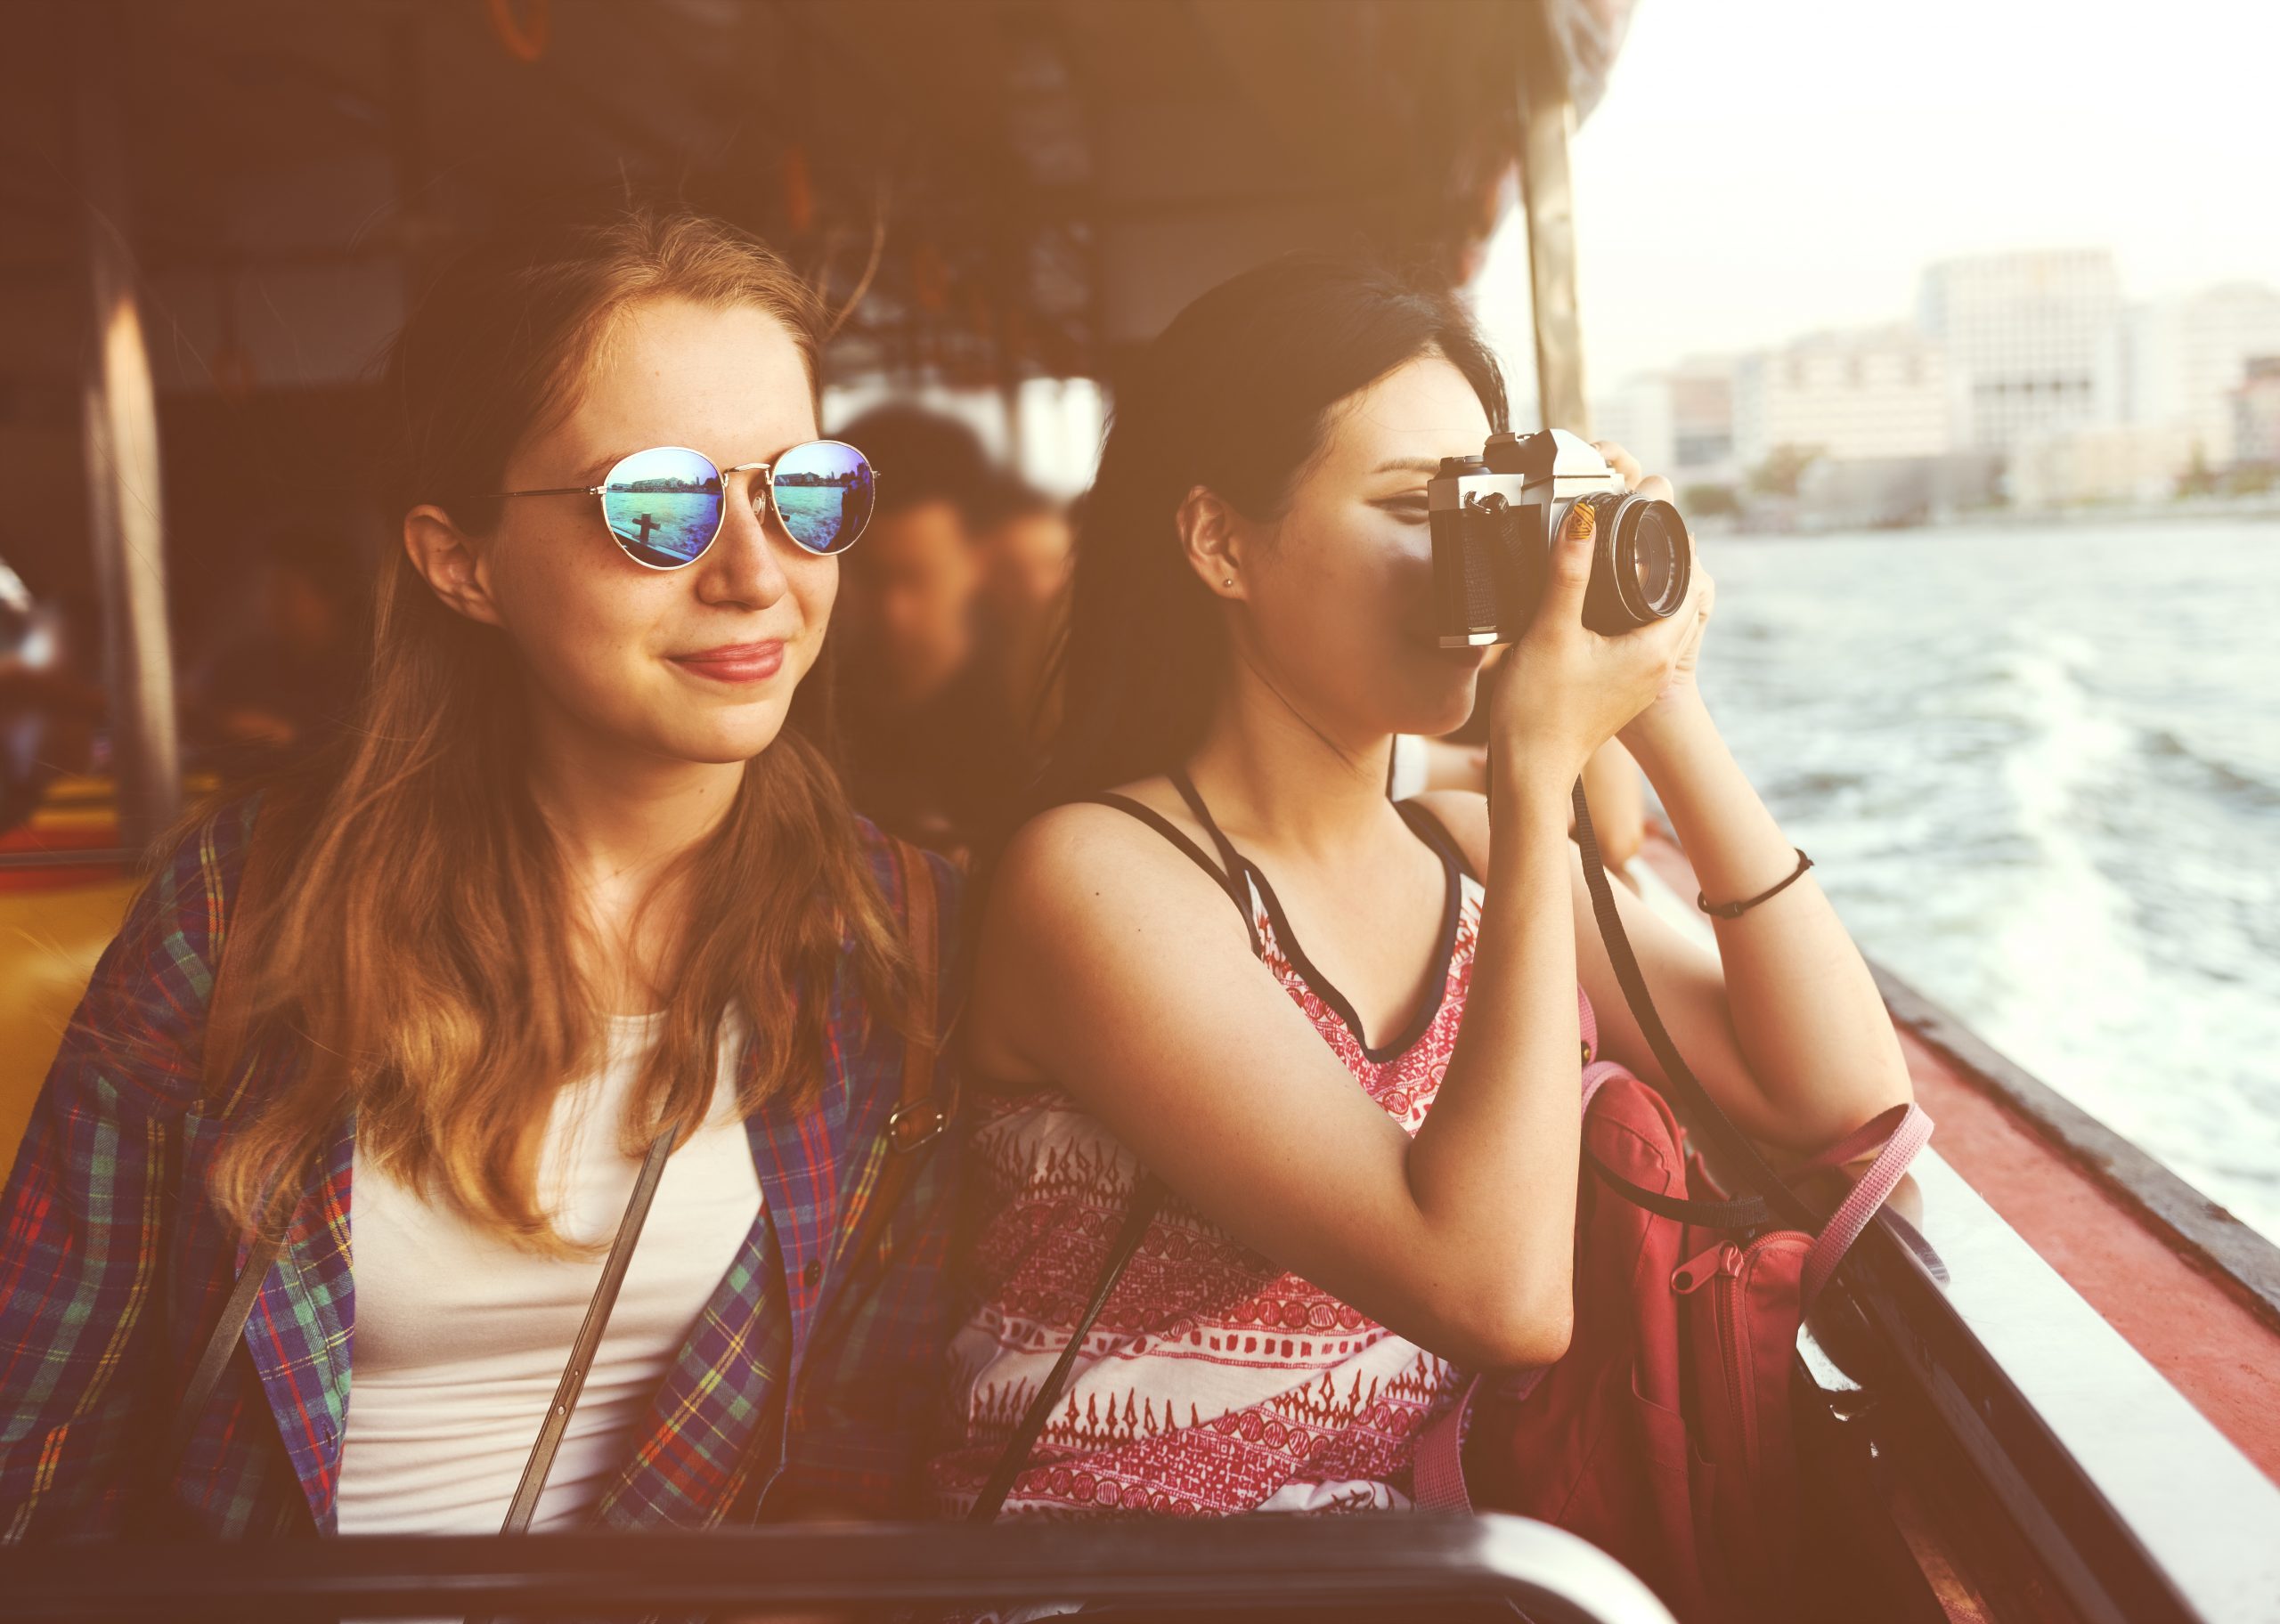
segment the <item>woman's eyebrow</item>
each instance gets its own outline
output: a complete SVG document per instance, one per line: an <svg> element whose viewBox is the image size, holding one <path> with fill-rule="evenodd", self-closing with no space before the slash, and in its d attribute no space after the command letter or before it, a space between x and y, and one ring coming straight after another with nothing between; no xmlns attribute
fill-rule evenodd
<svg viewBox="0 0 2280 1624"><path fill-rule="evenodd" d="M1404 458L1390 459L1380 464L1372 471L1373 475L1396 471L1421 473L1429 475L1438 472L1439 459L1421 458Z"/></svg>
<svg viewBox="0 0 2280 1624"><path fill-rule="evenodd" d="M590 485L598 483L610 469L631 452L619 451L607 453L588 463L579 475L582 483Z"/></svg>

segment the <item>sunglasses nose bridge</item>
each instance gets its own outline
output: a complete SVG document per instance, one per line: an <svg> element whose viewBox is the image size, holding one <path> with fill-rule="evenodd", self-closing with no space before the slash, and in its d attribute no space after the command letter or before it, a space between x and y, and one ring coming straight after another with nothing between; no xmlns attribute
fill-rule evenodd
<svg viewBox="0 0 2280 1624"><path fill-rule="evenodd" d="M781 524L776 510L772 477L773 466L771 462L758 461L724 467L719 468L724 497L729 487L729 476L739 474L750 475L745 504L764 529L772 524Z"/></svg>

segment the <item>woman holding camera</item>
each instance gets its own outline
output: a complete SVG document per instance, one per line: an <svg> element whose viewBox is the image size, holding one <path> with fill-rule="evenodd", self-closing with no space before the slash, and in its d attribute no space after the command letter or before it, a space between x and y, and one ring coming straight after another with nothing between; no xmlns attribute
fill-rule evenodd
<svg viewBox="0 0 2280 1624"><path fill-rule="evenodd" d="M1714 588L1701 567L1679 613L1620 637L1582 626L1590 540L1557 542L1539 610L1491 678L1491 793L1385 797L1392 736L1446 733L1471 710L1481 653L1440 648L1432 619L1426 483L1444 455L1475 452L1506 415L1495 361L1457 307L1356 264L1297 257L1236 277L1189 305L1123 380L1080 545L1065 672L1067 715L1036 816L994 866L966 1033L971 1074L988 1079L971 1155L981 1222L959 1265L979 1303L952 1340L951 1447L932 1467L945 1510L971 1506L1071 1332L1147 1173L1168 1188L1006 1503L1009 1513L1335 1511L1410 1505L1411 1439L1454 1393L1454 1370L1551 1362L1569 1336L1582 1062L1603 1056L1663 1080L1615 981L1567 828L1571 785L1597 746L1617 736L1650 776L1710 898L1751 897L1790 872L1795 852L1725 750L1694 681ZM1722 965L1618 887L1615 899L1677 1045L1739 1125L1772 1147L1819 1148L1909 1097L1902 1055L1863 961L1810 875L1719 929ZM1643 493L1668 491L1608 448Z"/></svg>
<svg viewBox="0 0 2280 1624"><path fill-rule="evenodd" d="M289 780L213 811L162 864L102 961L63 1042L0 1206L0 1538L84 1537L168 1529L211 1537L712 1524L820 1507L890 1512L911 1488L941 1336L938 1208L950 1165L900 1123L954 892L948 867L890 843L851 811L814 735L840 552L861 532L872 475L853 449L816 436L820 301L765 248L701 216L639 210L470 250L432 287L394 345L379 394L400 537L383 567L367 693L338 748Z"/></svg>

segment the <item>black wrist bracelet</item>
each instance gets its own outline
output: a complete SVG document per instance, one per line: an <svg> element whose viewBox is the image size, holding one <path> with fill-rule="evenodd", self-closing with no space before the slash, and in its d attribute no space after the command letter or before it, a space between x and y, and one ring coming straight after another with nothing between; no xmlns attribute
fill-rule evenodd
<svg viewBox="0 0 2280 1624"><path fill-rule="evenodd" d="M1768 899L1790 885L1812 865L1812 861L1802 849L1793 847L1799 861L1788 876L1757 896L1740 901L1714 905L1708 903L1706 895L1698 891L1698 906L1704 912L1717 917L1730 919L1737 918L1748 909Z"/></svg>

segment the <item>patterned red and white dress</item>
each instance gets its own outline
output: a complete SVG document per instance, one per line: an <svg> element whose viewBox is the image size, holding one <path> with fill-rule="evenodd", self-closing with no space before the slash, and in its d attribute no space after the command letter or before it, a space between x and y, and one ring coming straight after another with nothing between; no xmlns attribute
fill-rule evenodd
<svg viewBox="0 0 2280 1624"><path fill-rule="evenodd" d="M1408 1508L1413 1438L1462 1386L1453 1366L1244 1246L1181 1198L1168 1193L1072 1368L1067 1391L1005 1505L1005 1516L1131 1514L1188 1516L1266 1511L1325 1513ZM1134 1155L1064 1090L1053 1087L980 1100L967 1174L978 1225L957 1265L976 1304L951 1339L947 1449L930 1464L931 1486L942 1513L963 1516L996 1465L1038 1386L1067 1345L1129 1208L1141 1172ZM1193 795L1190 802L1224 854L1221 869L1164 820L1121 800L1216 875L1244 910L1258 953L1368 1095L1413 1135L1432 1104L1453 1051L1470 980L1483 892L1452 840L1423 809L1404 804L1403 816L1441 857L1446 876L1441 992L1384 1048L1366 1048L1348 1003L1310 967L1265 875L1234 853ZM1588 999L1577 989L1588 1064L1595 1034Z"/></svg>

